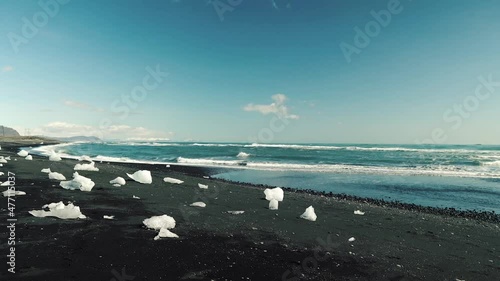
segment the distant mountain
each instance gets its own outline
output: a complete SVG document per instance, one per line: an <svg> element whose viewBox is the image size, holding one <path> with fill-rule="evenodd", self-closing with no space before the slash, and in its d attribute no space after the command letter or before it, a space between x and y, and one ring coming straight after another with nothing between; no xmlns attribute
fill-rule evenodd
<svg viewBox="0 0 500 281"><path fill-rule="evenodd" d="M0 125L0 137L3 136L20 136L20 134L15 130L11 128Z"/></svg>
<svg viewBox="0 0 500 281"><path fill-rule="evenodd" d="M102 142L102 140L96 137L92 136L76 136L72 137L50 137L53 139L63 142Z"/></svg>

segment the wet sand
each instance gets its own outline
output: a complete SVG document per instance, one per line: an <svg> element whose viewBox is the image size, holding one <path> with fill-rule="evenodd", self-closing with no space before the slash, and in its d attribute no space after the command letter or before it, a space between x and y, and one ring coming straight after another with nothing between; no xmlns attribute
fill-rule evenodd
<svg viewBox="0 0 500 281"><path fill-rule="evenodd" d="M33 161L27 161L15 154L20 143L0 142L2 149L0 155L12 157L12 161L0 168L3 173L12 172L16 174L16 189L25 191L28 195L16 197L16 274L11 274L4 268L0 276L6 276L8 280L459 280L500 280L500 225L495 218L485 220L483 216L457 217L444 211L420 210L392 204L366 203L361 199L287 191L277 211L269 210L261 187L203 178L213 172L207 169L178 166L96 163L100 172L78 171L82 175L90 178L97 184L91 192L63 190L57 181L49 179L40 169L47 168L63 174L70 180L76 160L50 161L44 157L33 156ZM41 208L46 203L70 201L79 206L88 219L78 220L63 220L55 218L35 218L28 211ZM153 240L157 232L145 228L141 222L146 218L164 213L176 218L177 226L172 230L181 238ZM151 170L154 184L144 186L129 179L124 187L114 187L108 182L118 176L127 177L125 173L132 173L140 169ZM310 204L314 207L319 218L314 223L298 218ZM0 217L3 225L7 219L7 198L4 196ZM164 176L185 180L184 184L176 185L163 182ZM200 200L207 204L207 208L195 208L188 205ZM5 256L9 251L6 239L0 246L0 252ZM244 210L245 214L233 215L226 211ZM198 189L198 183L210 185L207 190ZM104 220L102 215L115 215L115 220ZM352 214L357 209L365 212L364 216ZM0 181L6 181L5 176L0 176ZM352 237L356 238L352 243L347 240Z"/></svg>

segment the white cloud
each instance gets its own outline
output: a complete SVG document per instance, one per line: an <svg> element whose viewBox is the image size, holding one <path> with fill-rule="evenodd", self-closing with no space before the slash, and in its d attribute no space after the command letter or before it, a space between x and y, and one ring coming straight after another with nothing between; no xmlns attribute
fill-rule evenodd
<svg viewBox="0 0 500 281"><path fill-rule="evenodd" d="M272 96L272 99L274 102L268 105L250 104L246 105L243 109L246 111L250 112L254 111L259 112L264 115L272 114L276 114L278 117L288 119L299 119L299 115L290 114L288 108L285 104L287 97L283 94L277 94Z"/></svg>
<svg viewBox="0 0 500 281"><path fill-rule="evenodd" d="M93 130L92 126L81 125L73 124L62 122L53 122L48 124L34 130L34 131L40 131L44 133L44 135L57 136L61 136L61 134L65 134L62 136L64 136L87 135L89 131Z"/></svg>
<svg viewBox="0 0 500 281"><path fill-rule="evenodd" d="M63 103L65 106L85 110L97 112L103 112L104 110L85 103L80 102L71 100L65 100Z"/></svg>
<svg viewBox="0 0 500 281"><path fill-rule="evenodd" d="M63 122L52 122L41 127L30 130L30 135L40 135L50 137L61 137L84 136L94 136L106 139L118 139L141 140L157 141L160 140L169 140L174 134L171 132L163 132L149 129L142 127L134 127L126 125L112 125L101 130L100 128L86 125L74 124ZM20 132L25 130L22 127Z"/></svg>
<svg viewBox="0 0 500 281"><path fill-rule="evenodd" d="M6 66L4 66L1 71L4 72L9 72L13 70L14 68L12 66L8 65Z"/></svg>

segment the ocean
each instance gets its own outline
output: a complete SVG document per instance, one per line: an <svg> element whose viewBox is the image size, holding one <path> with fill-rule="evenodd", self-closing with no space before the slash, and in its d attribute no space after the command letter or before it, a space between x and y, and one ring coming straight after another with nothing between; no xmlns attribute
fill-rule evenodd
<svg viewBox="0 0 500 281"><path fill-rule="evenodd" d="M49 151L56 151L64 157L75 158L86 154L97 161L130 162L140 162L228 168L213 176L217 178L259 184L323 191L411 203L427 206L493 211L500 214L500 146L484 145L392 145L352 144L270 144L226 143L158 142L105 142L101 143L72 143L53 146L46 146L30 149L33 154L48 155Z"/></svg>

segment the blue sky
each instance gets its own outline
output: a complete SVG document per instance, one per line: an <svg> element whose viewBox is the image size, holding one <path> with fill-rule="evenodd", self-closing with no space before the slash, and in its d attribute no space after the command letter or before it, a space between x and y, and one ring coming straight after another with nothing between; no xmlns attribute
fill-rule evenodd
<svg viewBox="0 0 500 281"><path fill-rule="evenodd" d="M42 0L50 9L45 9L36 1L5 0L0 3L0 102L3 111L0 123L27 132L52 136L90 134L106 138L160 139L210 141L357 143L413 143L418 142L499 144L500 72L499 1L443 1L369 1L229 0L127 1L70 1ZM356 26L370 39L368 44L356 46ZM340 44L348 45L358 50L347 58ZM372 12L391 16L390 20L376 22ZM142 92L145 78L150 88Z"/></svg>

